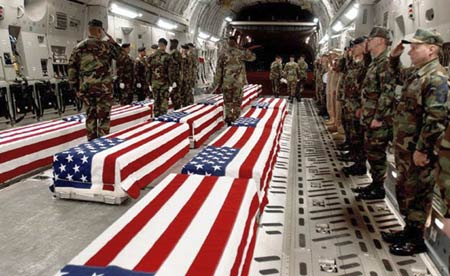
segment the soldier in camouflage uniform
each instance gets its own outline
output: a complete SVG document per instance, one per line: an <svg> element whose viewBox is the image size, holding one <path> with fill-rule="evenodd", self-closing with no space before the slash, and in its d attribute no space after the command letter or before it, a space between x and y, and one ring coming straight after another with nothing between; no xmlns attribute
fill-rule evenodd
<svg viewBox="0 0 450 276"><path fill-rule="evenodd" d="M381 27L374 27L369 35L367 47L373 58L367 70L366 76L362 85L362 107L357 116L361 116L361 122L365 131L365 148L372 178L371 184L361 191L359 195L360 199L383 199L385 196L384 181L386 177L387 165L387 157L386 150L389 142L392 138L392 122L393 104L395 85L395 78L392 73L389 63L388 52L388 46L390 42L390 37L388 29Z"/></svg>
<svg viewBox="0 0 450 276"><path fill-rule="evenodd" d="M195 44L189 43L188 42L189 50L188 54L190 70L189 72L188 91L186 102L186 105L190 105L194 103L194 95L193 93L197 83L198 65L198 54L197 50L194 45Z"/></svg>
<svg viewBox="0 0 450 276"><path fill-rule="evenodd" d="M168 109L169 91L170 84L169 83L169 71L170 55L166 51L166 47L168 43L166 39L162 38L158 42L159 49L154 53L150 60L150 71L151 87L155 98L154 107L154 116L157 117L166 114Z"/></svg>
<svg viewBox="0 0 450 276"><path fill-rule="evenodd" d="M89 27L89 34L88 38L80 42L74 49L69 60L68 73L70 87L76 91L78 96L86 105L86 127L88 141L108 134L110 129L110 114L112 103L112 82L111 69L112 59L116 59L120 56L122 49L108 34L108 40L102 40L104 33L101 21L94 19L88 23Z"/></svg>
<svg viewBox="0 0 450 276"><path fill-rule="evenodd" d="M325 54L321 56L320 61L320 67L318 79L315 79L318 81L319 91L318 90L319 96L319 102L318 109L319 107L319 112L318 114L322 116L327 116L328 114L326 108L326 84L324 81L324 76L328 70L328 56L329 55Z"/></svg>
<svg viewBox="0 0 450 276"><path fill-rule="evenodd" d="M170 94L175 111L176 110L182 107L182 97L180 89L181 85L181 73L182 57L181 53L177 49L179 43L177 39L170 39L170 50L169 73L169 82L172 88Z"/></svg>
<svg viewBox="0 0 450 276"><path fill-rule="evenodd" d="M242 100L243 88L245 84L245 78L244 61L253 61L257 58L254 53L247 49L239 49L237 42L237 37L234 36L229 38L228 43L229 47L223 50L218 59L213 86L214 90L221 90L223 94L224 104L225 122L229 125L239 117L240 115Z"/></svg>
<svg viewBox="0 0 450 276"><path fill-rule="evenodd" d="M181 100L182 106L187 106L189 105L191 101L189 88L190 70L191 66L190 64L190 60L188 56L189 46L185 44L181 46L181 53L182 59L180 69L181 70L180 89Z"/></svg>
<svg viewBox="0 0 450 276"><path fill-rule="evenodd" d="M403 231L391 233L383 232L382 236L385 241L393 243L390 248L391 253L397 255L410 255L426 251L423 235L427 218L430 213L435 182L435 167L437 160L438 141L443 134L448 122L447 96L449 91L448 86L448 76L446 70L439 62L439 54L443 41L440 35L424 29L418 29L410 41L403 40L391 53L390 63L396 76L398 76L398 82L403 84L401 96L395 112L394 123L394 137L395 159L398 176L396 185L397 199L401 212L405 217L406 226ZM402 68L400 62L400 56L404 50L403 43L411 44L411 49L408 53L414 66L410 68Z"/></svg>
<svg viewBox="0 0 450 276"><path fill-rule="evenodd" d="M368 67L371 62L370 54L366 52L366 46L367 44L366 37L362 36L353 40L351 50L352 54L347 64L347 70L345 73L345 78L344 95L345 101L343 111L347 125L349 136L350 147L349 147L351 154L350 160L356 163L349 167L344 167L343 172L347 175L361 175L366 174L367 170L366 165L367 155L364 146L364 130L360 123L360 117L357 116L356 112L362 108L361 101L361 86L365 78ZM362 192L362 190L357 188L354 192Z"/></svg>
<svg viewBox="0 0 450 276"><path fill-rule="evenodd" d="M131 104L133 100L134 71L134 63L133 59L129 56L130 48L130 44L125 42L122 46L122 52L118 59L116 63L117 67L117 75L119 84L120 92L121 90L120 97L121 97L120 102L123 105Z"/></svg>
<svg viewBox="0 0 450 276"><path fill-rule="evenodd" d="M292 103L295 96L296 89L297 85L298 80L299 82L300 73L298 64L295 61L295 56L291 54L290 58L290 62L286 63L283 70L283 73L287 81L287 90L289 97L289 101Z"/></svg>
<svg viewBox="0 0 450 276"><path fill-rule="evenodd" d="M307 78L307 73L308 65L305 60L305 56L303 55L301 55L298 61L299 71L299 80L297 88L297 100L299 100L300 101L303 90L304 84Z"/></svg>
<svg viewBox="0 0 450 276"><path fill-rule="evenodd" d="M281 56L277 55L274 62L272 62L270 70L270 75L269 77L271 81L272 87L272 91L275 97L278 98L279 96L279 92L280 80L282 76L283 71L282 60Z"/></svg>
<svg viewBox="0 0 450 276"><path fill-rule="evenodd" d="M146 52L146 48L145 47L141 47L139 48L138 49L138 55L135 62L135 90L137 95L138 101L141 101L145 99L149 94L148 88L149 84L148 73L149 75L149 66L147 62Z"/></svg>

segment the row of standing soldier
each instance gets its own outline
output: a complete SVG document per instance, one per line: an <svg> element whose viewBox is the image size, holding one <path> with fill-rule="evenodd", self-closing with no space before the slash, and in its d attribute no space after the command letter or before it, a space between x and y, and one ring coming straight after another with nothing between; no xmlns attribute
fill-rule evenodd
<svg viewBox="0 0 450 276"><path fill-rule="evenodd" d="M158 45L153 45L149 56L146 55L146 49L142 47L138 49L139 54L135 61L129 55L131 45L126 43L120 46L103 30L103 23L99 20L93 19L88 24L89 36L75 47L69 61L69 84L86 106L86 127L88 141L108 134L110 127L110 115L113 102L113 79L111 70L112 60L116 60L117 68L117 80L120 91L119 95L121 104L131 104L136 93L139 102L149 97L155 99L153 112L155 117L167 113L169 97L172 99L174 110L194 103L193 90L196 84L197 76L197 55L194 45L191 43L181 46L181 52L178 51L178 40L174 39L170 40L170 53L165 52L168 42L163 37L158 41ZM106 35L108 40L102 39Z"/></svg>
<svg viewBox="0 0 450 276"><path fill-rule="evenodd" d="M366 160L369 164L372 180L369 186L353 189L361 200L383 199L385 195L384 182L386 178L387 165L386 152L389 141L393 144L396 168L398 175L396 182L396 197L406 225L401 232L382 232L382 239L391 244L390 252L397 255L409 255L424 252L426 248L423 237L426 221L431 211L434 184L439 184L442 198L448 207L444 218L450 219L450 135L448 99L448 73L440 64L438 57L442 47L443 41L440 35L427 30L418 29L413 38L408 41L404 40L389 53L390 37L389 30L382 27L374 27L368 37L360 37L353 40L335 68L339 75L339 81L335 88L338 100L334 103L324 91L327 84L321 79L328 67L328 56L322 56L316 67L316 95L322 114L333 113L333 109L323 107L340 101L342 108L331 115L330 126L336 123L337 114L341 111L346 142L338 146L338 150L349 150L349 154L340 156L340 160L356 162L352 166L343 168L346 175L361 175L367 173ZM410 44L412 49L408 52L413 66L407 69L402 66L399 58L403 51L403 44ZM401 93L396 96L395 92L396 86L401 86Z"/></svg>
<svg viewBox="0 0 450 276"><path fill-rule="evenodd" d="M275 97L279 97L279 91L282 78L285 79L287 83L287 92L289 99L289 101L293 102L294 97L299 96L296 98L300 99L300 95L303 90L303 84L306 79L306 77L308 66L304 59L306 57L301 56L297 62L295 62L295 55L290 55L290 61L283 66L281 56L276 56L275 61L271 63L270 72L269 76L272 86L272 91Z"/></svg>

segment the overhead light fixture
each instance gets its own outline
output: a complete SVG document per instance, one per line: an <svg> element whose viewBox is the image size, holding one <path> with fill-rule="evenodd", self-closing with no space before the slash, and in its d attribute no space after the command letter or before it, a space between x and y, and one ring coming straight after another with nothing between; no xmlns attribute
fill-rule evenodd
<svg viewBox="0 0 450 276"><path fill-rule="evenodd" d="M113 3L111 6L111 9L110 9L112 13L127 17L133 19L137 17L142 17L142 14L134 11L117 5L118 4Z"/></svg>
<svg viewBox="0 0 450 276"><path fill-rule="evenodd" d="M328 34L325 34L319 42L319 44L323 44L329 40L329 38Z"/></svg>
<svg viewBox="0 0 450 276"><path fill-rule="evenodd" d="M313 22L316 24L320 21L319 20L318 18L314 18Z"/></svg>
<svg viewBox="0 0 450 276"><path fill-rule="evenodd" d="M214 36L212 36L211 35L210 40L215 43L219 41L220 39Z"/></svg>
<svg viewBox="0 0 450 276"><path fill-rule="evenodd" d="M344 26L343 25L341 21L337 21L332 27L333 31L338 32L342 30Z"/></svg>
<svg viewBox="0 0 450 276"><path fill-rule="evenodd" d="M233 20L232 18L228 16L228 17L225 18L225 21L230 22L234 21Z"/></svg>
<svg viewBox="0 0 450 276"><path fill-rule="evenodd" d="M158 19L157 24L158 27L168 30L173 30L177 28L177 25L175 24L162 19Z"/></svg>
<svg viewBox="0 0 450 276"><path fill-rule="evenodd" d="M206 33L200 31L198 35L201 39L205 39L205 40L211 37L210 36L210 35Z"/></svg>
<svg viewBox="0 0 450 276"><path fill-rule="evenodd" d="M308 36L305 40L305 44L308 44L310 40L310 36Z"/></svg>
<svg viewBox="0 0 450 276"><path fill-rule="evenodd" d="M345 16L347 19L352 21L353 20L357 17L358 13L358 6L355 5L351 7L345 14Z"/></svg>
<svg viewBox="0 0 450 276"><path fill-rule="evenodd" d="M168 31L167 33L170 35L175 36L176 34L174 32Z"/></svg>

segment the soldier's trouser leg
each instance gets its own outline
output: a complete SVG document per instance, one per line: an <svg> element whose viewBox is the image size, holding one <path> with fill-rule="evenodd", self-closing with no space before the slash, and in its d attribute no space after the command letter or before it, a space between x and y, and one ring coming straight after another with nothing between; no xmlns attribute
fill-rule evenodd
<svg viewBox="0 0 450 276"><path fill-rule="evenodd" d="M120 100L121 105L127 105L132 103L133 97L133 93L131 89L131 86L125 86L125 88L123 89L121 89L121 102Z"/></svg>
<svg viewBox="0 0 450 276"><path fill-rule="evenodd" d="M172 90L171 95L172 104L173 104L175 110L177 110L181 108L182 106L182 102L181 93L178 87L177 87Z"/></svg>
<svg viewBox="0 0 450 276"><path fill-rule="evenodd" d="M87 100L89 104L86 105L86 121L85 125L86 125L87 140L89 141L98 138L97 133L97 108L96 110L97 102L97 98L93 95L87 95Z"/></svg>
<svg viewBox="0 0 450 276"><path fill-rule="evenodd" d="M351 123L352 119L350 115L350 111L346 106L345 108L345 103L342 108L341 117L342 115L342 125L344 129L346 140L347 144L351 142Z"/></svg>
<svg viewBox="0 0 450 276"><path fill-rule="evenodd" d="M105 94L98 97L96 109L97 109L97 136L100 137L104 136L110 133L110 118L112 103L112 95L110 94Z"/></svg>
<svg viewBox="0 0 450 276"><path fill-rule="evenodd" d="M279 96L279 80L271 80L272 87L272 91L274 96Z"/></svg>
<svg viewBox="0 0 450 276"><path fill-rule="evenodd" d="M359 119L356 118L356 116L352 116L348 119L351 121L349 125L350 125L350 141L351 147L354 151L356 153L355 158L355 162L361 164L365 166L365 164L367 160L367 152L364 146L364 136L365 138L364 129L363 127L360 123ZM355 114L352 111L353 115Z"/></svg>
<svg viewBox="0 0 450 276"><path fill-rule="evenodd" d="M148 93L146 93L145 87L140 87L142 88L136 88L137 99L138 101L142 101L146 98Z"/></svg>
<svg viewBox="0 0 450 276"><path fill-rule="evenodd" d="M335 95L335 105L336 123L336 127L339 128L343 127L342 122L342 103L339 99L338 101Z"/></svg>
<svg viewBox="0 0 450 276"><path fill-rule="evenodd" d="M295 96L295 92L297 83L296 81L289 81L287 86L288 94L290 98Z"/></svg>
<svg viewBox="0 0 450 276"><path fill-rule="evenodd" d="M242 100L242 88L239 88L236 87L232 88L223 88L224 110L225 122L232 122L236 120L240 115Z"/></svg>
<svg viewBox="0 0 450 276"><path fill-rule="evenodd" d="M154 107L154 116L157 117L166 114L168 110L168 99L169 97L168 86L162 86L160 87L155 87L153 88L153 92L155 96Z"/></svg>
<svg viewBox="0 0 450 276"><path fill-rule="evenodd" d="M185 106L191 105L194 104L193 85L192 87L192 85L188 85L186 92L186 97Z"/></svg>
<svg viewBox="0 0 450 276"><path fill-rule="evenodd" d="M386 151L388 144L389 140L391 136L392 129L388 127L383 126L377 129L371 129L369 128L365 130L365 147L367 154L367 158L370 165L370 171L372 176L373 182L374 187L382 189L384 188L383 184L386 177L387 165L387 158Z"/></svg>
<svg viewBox="0 0 450 276"><path fill-rule="evenodd" d="M440 147L439 152L439 156L437 170L437 183L440 190L442 200L447 207L447 217L450 217L450 145L446 144L444 139ZM446 131L450 131L448 127ZM446 138L448 135L446 133Z"/></svg>
<svg viewBox="0 0 450 276"><path fill-rule="evenodd" d="M436 156L429 157L430 163L423 167L418 167L414 165L412 152L396 147L395 150L395 159L398 176L396 184L396 194L401 214L405 216L405 220L408 225L424 230L426 221L432 207L433 191L435 180L435 174Z"/></svg>

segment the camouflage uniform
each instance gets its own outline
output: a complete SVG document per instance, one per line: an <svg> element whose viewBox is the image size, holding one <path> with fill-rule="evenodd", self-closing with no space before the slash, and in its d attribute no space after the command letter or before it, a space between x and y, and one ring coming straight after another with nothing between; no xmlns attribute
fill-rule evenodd
<svg viewBox="0 0 450 276"><path fill-rule="evenodd" d="M300 60L298 61L299 71L299 78L300 82L298 82L297 89L298 95L300 96L303 90L303 85L307 78L307 74L308 64L303 60L304 61Z"/></svg>
<svg viewBox="0 0 450 276"><path fill-rule="evenodd" d="M187 106L193 103L193 97L191 97L192 92L190 88L190 82L189 84L190 79L191 61L187 55L186 56L182 56L181 67L181 76L180 91L182 103L182 106Z"/></svg>
<svg viewBox="0 0 450 276"><path fill-rule="evenodd" d="M182 106L182 101L183 101L180 88L181 88L181 75L182 57L181 53L177 50L173 50L170 54L169 69L169 84L171 85L176 82L176 87L174 88L173 89L170 96L175 110L180 109Z"/></svg>
<svg viewBox="0 0 450 276"><path fill-rule="evenodd" d="M169 89L169 69L170 55L163 50L159 49L152 55L150 62L150 73L151 85L153 93L155 98L154 107L154 116L157 117L161 115L166 114L168 109Z"/></svg>
<svg viewBox="0 0 450 276"><path fill-rule="evenodd" d="M130 104L133 100L133 96L134 74L134 61L129 55L124 52L123 51L117 60L116 64L117 66L117 75L119 84L123 85L124 88L119 87L121 91L120 96L121 97L120 102L123 105Z"/></svg>
<svg viewBox="0 0 450 276"><path fill-rule="evenodd" d="M318 103L320 103L320 93L321 89L322 81L320 74L321 70L321 66L320 62L316 62L315 65L314 71L315 83L315 96Z"/></svg>
<svg viewBox="0 0 450 276"><path fill-rule="evenodd" d="M135 90L138 98L138 102L144 100L147 96L151 96L149 94L149 87L148 89L149 83L149 65L147 61L147 57L146 56L142 57L138 56L136 59L135 64Z"/></svg>
<svg viewBox="0 0 450 276"><path fill-rule="evenodd" d="M281 62L273 61L275 62L272 62L270 70L270 75L269 77L271 81L272 85L272 91L274 95L274 96L278 97L279 96L279 92L280 80L282 76L282 66Z"/></svg>
<svg viewBox="0 0 450 276"><path fill-rule="evenodd" d="M398 175L396 186L397 200L399 204L401 213L406 217L407 223L412 223L418 228L423 228L431 207L435 179L434 171L437 159L436 155L438 138L442 135L447 124L447 108L446 104L448 91L447 72L440 64L437 58L418 68L412 68L402 69L399 57L391 58L391 65L403 86L401 97L396 109L394 120L394 135L395 159ZM430 161L425 167L416 167L413 161L413 154L416 150L427 154Z"/></svg>
<svg viewBox="0 0 450 276"><path fill-rule="evenodd" d="M364 146L364 129L360 123L360 119L356 117L356 111L362 108L361 101L362 101L361 86L364 80L370 61L370 54L365 55L363 60L359 61L350 60L347 64L347 70L343 72L345 73L344 88L344 94L343 96L345 100L343 111L348 130L349 139L352 151L355 153L354 157L355 157L354 161L365 166L367 155Z"/></svg>
<svg viewBox="0 0 450 276"><path fill-rule="evenodd" d="M190 55L188 55L190 68L189 81L188 83L189 87L187 95L186 104L187 105L193 104L194 103L194 99L193 90L196 86L197 81L198 65L198 55L196 50L195 49L191 51Z"/></svg>
<svg viewBox="0 0 450 276"><path fill-rule="evenodd" d="M297 82L299 79L300 74L299 67L297 63L293 61L292 61L285 64L284 69L284 76L285 76L288 83L287 84L287 91L290 98L294 97L296 92Z"/></svg>
<svg viewBox="0 0 450 276"><path fill-rule="evenodd" d="M245 71L244 69L245 61L254 61L256 58L255 54L248 50L243 50L230 46L220 54L217 63L216 74L215 74L213 87L216 87L222 91L224 100L224 110L225 120L228 124L235 120L240 116L243 88L245 84Z"/></svg>
<svg viewBox="0 0 450 276"><path fill-rule="evenodd" d="M393 103L395 84L395 79L389 67L388 49L372 60L367 71L366 76L362 85L362 111L361 120L362 124L365 129L365 147L372 177L372 188L377 189L384 189L384 181L386 177L387 164L386 151L388 143L392 136L392 121ZM369 128L373 119L382 122L382 127L375 129Z"/></svg>
<svg viewBox="0 0 450 276"><path fill-rule="evenodd" d="M445 215L446 218L450 219L450 125L448 125L445 132L444 136L440 144L439 153L438 165L437 182L438 186L440 189L442 199L444 203L447 207L447 211Z"/></svg>
<svg viewBox="0 0 450 276"><path fill-rule="evenodd" d="M79 95L87 105L86 112L86 127L88 141L108 134L110 129L110 114L112 103L112 84L111 67L112 59L117 59L122 52L121 47L112 40L104 41L90 36L82 41L74 48L69 61L68 77L70 86L74 89L79 91Z"/></svg>

